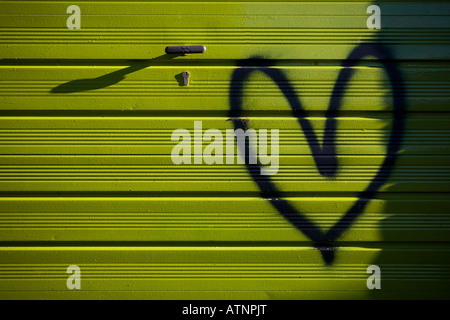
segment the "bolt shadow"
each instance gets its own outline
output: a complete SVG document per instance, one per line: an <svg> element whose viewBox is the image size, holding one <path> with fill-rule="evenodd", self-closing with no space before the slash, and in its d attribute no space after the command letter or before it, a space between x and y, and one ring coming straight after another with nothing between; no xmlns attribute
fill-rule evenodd
<svg viewBox="0 0 450 320"><path fill-rule="evenodd" d="M183 73L180 73L176 75L175 75L174 79L175 78L177 82L180 87L183 86L184 86L184 82Z"/></svg>
<svg viewBox="0 0 450 320"><path fill-rule="evenodd" d="M140 61L134 61L129 67L95 78L90 78L73 80L62 84L55 87L49 91L54 94L71 93L95 90L102 89L110 86L116 84L125 79L126 75L130 74L137 71L144 69L152 65L154 62L162 60L169 60L182 55L174 54L165 54L150 60ZM175 79L180 83L179 79L177 78L178 74ZM181 86L183 82L181 79ZM180 75L182 80L181 73Z"/></svg>

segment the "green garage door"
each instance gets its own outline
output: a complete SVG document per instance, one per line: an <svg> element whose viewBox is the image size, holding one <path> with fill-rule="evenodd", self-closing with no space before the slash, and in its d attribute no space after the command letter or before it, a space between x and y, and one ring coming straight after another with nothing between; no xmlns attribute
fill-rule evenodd
<svg viewBox="0 0 450 320"><path fill-rule="evenodd" d="M277 1L167 1L0 1L0 298L280 299L323 298L450 298L450 97L450 4L445 1L315 2ZM274 173L263 175L264 163L251 164L236 145L226 148L226 133L238 129L258 132L259 143L266 128ZM206 52L186 55L165 53L166 46L205 45ZM380 275L381 289L369 287L371 274ZM173 153L182 147L183 163L175 163ZM279 134L279 165L276 160L276 129Z"/></svg>

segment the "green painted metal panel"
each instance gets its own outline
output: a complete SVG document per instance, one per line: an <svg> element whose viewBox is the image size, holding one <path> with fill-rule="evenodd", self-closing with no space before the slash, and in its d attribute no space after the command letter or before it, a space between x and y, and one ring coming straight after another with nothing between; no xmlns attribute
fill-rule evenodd
<svg viewBox="0 0 450 320"><path fill-rule="evenodd" d="M449 109L450 5L447 1L313 2L283 1L133 1L76 1L81 10L81 29L69 30L66 25L68 2L40 1L0 1L0 299L115 298L164 299L311 299L450 298L450 116ZM239 153L234 145L234 164L174 164L170 154L178 142L170 140L175 129L187 129L194 138L194 121L202 121L202 133L213 127L223 133L235 129L238 117L247 128L279 130L279 170L267 179L254 173L254 168L238 163ZM336 151L320 154L337 160L338 168L334 175L322 174L310 141L312 134L324 148L334 145ZM163 54L167 45L206 45L206 53L177 56ZM381 7L382 30L368 30L366 8L374 3ZM369 290L366 284L368 265L380 265L382 289ZM70 290L66 285L70 264L81 268L81 289ZM373 43L357 64L353 65L355 51ZM340 97L340 111L332 115L327 110ZM329 118L334 118L334 142L329 142ZM271 67L256 67L250 59L257 57ZM182 72L190 72L189 86L184 86ZM297 100L306 111L292 110ZM373 56L384 51L384 61ZM247 79L237 77L252 69ZM352 73L348 81L343 80L347 71ZM403 98L407 109L398 108ZM240 113L232 101L239 101ZM305 131L304 120L312 127Z"/></svg>

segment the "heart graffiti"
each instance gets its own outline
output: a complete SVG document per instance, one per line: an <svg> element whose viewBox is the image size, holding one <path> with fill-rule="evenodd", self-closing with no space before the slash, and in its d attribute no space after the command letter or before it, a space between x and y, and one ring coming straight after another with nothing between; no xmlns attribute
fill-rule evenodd
<svg viewBox="0 0 450 320"><path fill-rule="evenodd" d="M258 186L262 194L281 215L307 236L321 253L326 264L332 264L335 256L333 242L339 238L353 224L357 217L361 215L367 205L392 172L400 146L404 128L404 116L406 108L406 102L404 86L402 76L395 61L391 56L386 47L378 44L362 44L354 48L343 62L331 95L327 111L323 142L321 146L299 98L285 75L278 68L272 68L273 64L271 60L257 58L247 59L240 62L239 67L232 73L229 96L230 113L235 129L247 130L248 122L239 119L242 112L242 104L244 93L244 85L251 74L258 71L264 73L275 82L288 102L305 136L318 170L321 175L329 177L335 176L339 165L336 153L336 140L337 118L347 86L355 71L354 67L363 59L370 56L376 58L381 64L388 77L393 95L393 118L386 153L380 168L364 190L359 193L358 198L346 213L329 229L325 232L298 210L287 200L282 198L282 194L269 176L261 175L261 164L250 164L248 160L249 152L241 152L246 155L245 163L249 173ZM244 148L250 148L247 141Z"/></svg>

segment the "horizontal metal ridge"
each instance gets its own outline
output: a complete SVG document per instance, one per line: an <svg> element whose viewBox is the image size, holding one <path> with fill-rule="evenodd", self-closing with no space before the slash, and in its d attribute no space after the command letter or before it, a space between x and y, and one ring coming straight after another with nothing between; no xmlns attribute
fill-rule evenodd
<svg viewBox="0 0 450 320"><path fill-rule="evenodd" d="M271 263L273 264L200 264L185 264L181 263L171 264L142 264L138 265L128 264L86 265L80 264L83 279L120 279L163 278L182 278L186 279L207 278L288 278L317 279L367 279L366 266L356 265L340 265L327 270L320 269L314 264L304 265ZM66 269L68 265L36 264L22 264L16 265L0 264L0 280L33 279L39 280L44 279L67 279ZM449 266L421 265L391 265L383 266L383 280L390 280L401 279L428 280L435 279L446 280L450 279Z"/></svg>
<svg viewBox="0 0 450 320"><path fill-rule="evenodd" d="M0 166L0 180L72 180L93 180L97 181L116 180L161 180L200 181L204 180L225 181L236 181L249 180L252 178L245 174L240 165L231 166L227 165L219 166L182 166L178 165L168 166L110 166L104 167L99 165L95 166L47 166ZM346 166L343 174L331 179L326 179L319 175L316 166L298 166L280 166L278 173L271 179L275 181L322 181L326 180L333 181L354 181L372 179L374 175L378 173L380 179L391 170L380 171L378 166ZM450 166L431 167L396 167L392 179L394 181L446 181L450 179ZM260 170L256 168L252 171Z"/></svg>
<svg viewBox="0 0 450 320"><path fill-rule="evenodd" d="M272 229L292 229L292 225L278 216L263 214L210 213L190 214L184 214L168 212L162 213L152 213L143 214L122 214L112 213L108 214L88 213L81 213L63 214L59 213L45 214L30 213L0 214L0 229L7 229L25 228L32 229L56 229L60 228L69 229L85 229L94 228L99 230L103 228L112 229L136 229L143 228L151 230L161 228L167 229L176 228L188 229L203 228L219 229L224 228L240 228L244 230L253 228ZM403 230L429 231L434 230L450 231L450 215L447 213L422 215L418 214L407 214L391 213L391 217L385 221L379 216L382 214L366 214L362 222L358 223L356 229L379 229L384 231L388 229ZM331 227L336 221L336 214L314 213L309 213L308 217L325 228ZM302 225L301 220L296 214L286 215L290 217L291 221L297 221L298 225Z"/></svg>
<svg viewBox="0 0 450 320"><path fill-rule="evenodd" d="M173 130L153 129L112 129L108 130L100 129L55 129L51 130L50 129L0 129L0 145L147 145L174 146L177 142L170 141ZM379 130L337 129L338 145L382 145L388 143L389 137L389 130ZM402 145L450 145L450 130L409 130L404 135L403 139L394 139L394 141L402 141ZM279 145L306 145L307 143L305 136L308 132L291 129L285 129L281 128L279 132ZM323 139L324 134L322 131L314 132L319 139ZM201 141L192 137L192 142ZM206 130L202 130L203 135Z"/></svg>
<svg viewBox="0 0 450 320"><path fill-rule="evenodd" d="M70 44L83 43L106 44L146 44L166 44L169 40L171 44L199 43L208 44L247 44L251 45L270 44L355 44L380 38L383 44L420 44L424 43L450 45L450 31L445 29L425 29L383 30L377 33L367 29L315 29L288 28L278 29L274 28L268 29L253 29L247 28L231 29L217 29L213 32L209 29L153 29L101 29L95 28L82 30L75 35L62 28L45 29L41 28L20 28L0 28L0 40L10 44Z"/></svg>

